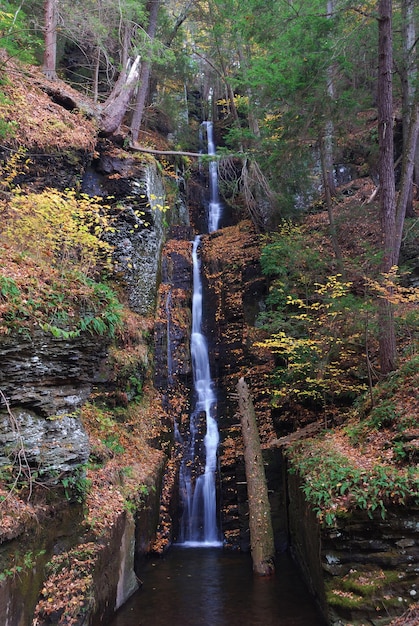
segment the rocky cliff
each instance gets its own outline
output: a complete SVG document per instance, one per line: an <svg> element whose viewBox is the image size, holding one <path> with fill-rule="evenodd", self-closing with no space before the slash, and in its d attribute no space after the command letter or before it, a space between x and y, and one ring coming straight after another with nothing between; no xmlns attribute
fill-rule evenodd
<svg viewBox="0 0 419 626"><path fill-rule="evenodd" d="M138 585L134 573L141 565L141 558L150 548L155 534L164 453L160 451L164 424L159 421L159 399L154 397L151 410L139 401L153 391L147 389L151 358L149 337L152 330L149 314L154 310L160 267L160 252L169 215L164 219L165 192L154 162L143 162L107 142L102 142L94 155L82 159L74 152L71 172L61 173L59 156L50 155L47 168L44 155L32 160L29 169L18 181L40 191L55 183L59 189L76 181L86 195L95 195L113 223L106 236L113 249L114 273L119 282L123 322L117 334L42 329L35 319L26 318L22 333L15 330L0 335L0 457L1 483L0 612L6 626L32 623L34 611L36 624L85 623L86 615L91 623L103 623Z"/></svg>

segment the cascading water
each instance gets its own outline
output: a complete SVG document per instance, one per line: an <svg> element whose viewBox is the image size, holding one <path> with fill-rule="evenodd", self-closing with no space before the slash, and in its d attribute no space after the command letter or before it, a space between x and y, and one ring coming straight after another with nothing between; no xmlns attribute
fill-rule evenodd
<svg viewBox="0 0 419 626"><path fill-rule="evenodd" d="M180 470L181 498L183 509L180 525L180 540L183 545L204 546L221 545L220 534L217 522L216 499L216 472L219 435L215 414L216 410L216 398L211 377L208 348L206 339L202 332L203 292L198 250L200 242L200 235L194 239L192 255L193 265L193 285L191 351L195 405L190 417L190 428L189 439L186 445ZM210 162L210 196L208 222L208 229L210 233L217 229L221 212L221 207L218 197L218 180L217 165L214 160L215 169ZM205 122L208 144L208 154L215 154L212 122ZM204 451L201 450L201 436L205 426ZM201 452L205 452L205 463L203 468L200 462ZM205 424L201 423L205 416Z"/></svg>
<svg viewBox="0 0 419 626"><path fill-rule="evenodd" d="M218 230L219 222L221 215L221 204L219 200L218 168L217 161L214 159L210 161L209 169L210 198L208 216L208 231L211 232ZM205 122L202 124L206 127L207 137L207 151L208 155L215 155L215 145L213 135L213 126L212 122Z"/></svg>
<svg viewBox="0 0 419 626"><path fill-rule="evenodd" d="M221 533L217 525L216 496L216 476L218 433L216 418L216 394L211 379L207 341L202 332L202 316L205 309L199 257L200 236L193 243L193 298L191 347L195 401L191 415L188 436L184 433L175 421L175 440L184 453L180 471L180 492L183 510L178 541L181 546L174 546L163 559L151 560L141 568L144 585L116 614L110 626L165 626L169 623L208 626L225 626L229 624L259 624L281 626L318 626L323 623L300 578L293 562L286 554L278 555L276 565L282 576L258 578L253 575L250 555L221 550ZM169 290L166 297L167 337L167 376L169 387L176 384L176 374L179 357L176 347L175 313L176 300L175 291ZM210 167L210 193L208 231L217 230L222 211L218 202L218 180L216 167ZM206 122L201 130L207 134L210 152L214 150L212 139L212 125Z"/></svg>

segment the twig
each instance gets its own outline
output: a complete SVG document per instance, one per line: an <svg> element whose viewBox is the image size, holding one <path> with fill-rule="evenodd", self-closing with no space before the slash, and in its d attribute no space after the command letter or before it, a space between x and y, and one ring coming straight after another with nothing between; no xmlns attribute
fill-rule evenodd
<svg viewBox="0 0 419 626"><path fill-rule="evenodd" d="M17 446L14 454L13 465L15 465L18 460L18 472L10 489L9 495L13 493L22 475L28 476L27 477L29 488L29 493L27 499L28 502L32 496L33 486L33 480L29 463L26 454L23 438L20 432L19 426L16 419L11 410L9 402L1 389L0 390L0 399L4 402L13 431L17 436ZM7 499L8 495L3 502Z"/></svg>

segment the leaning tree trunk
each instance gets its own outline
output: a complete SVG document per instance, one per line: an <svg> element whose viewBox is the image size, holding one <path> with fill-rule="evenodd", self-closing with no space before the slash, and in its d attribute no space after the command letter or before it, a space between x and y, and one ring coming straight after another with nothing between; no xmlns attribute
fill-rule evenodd
<svg viewBox="0 0 419 626"><path fill-rule="evenodd" d="M103 135L110 135L116 131L121 124L134 91L139 77L139 70L140 58L138 55L129 71L125 81L118 81L113 91L106 101L101 109L100 118L100 130Z"/></svg>
<svg viewBox="0 0 419 626"><path fill-rule="evenodd" d="M131 135L133 144L137 143L142 121L146 99L148 94L150 73L151 71L151 60L146 60L143 64L140 76L140 83L137 95L134 112L131 123ZM158 12L161 0L151 0L151 4L149 18L148 34L151 44L154 42L157 25ZM150 47L150 55L151 53L151 45Z"/></svg>
<svg viewBox="0 0 419 626"><path fill-rule="evenodd" d="M269 500L259 436L254 408L247 384L242 377L238 383L237 388L239 400L239 407L244 445L244 453L249 509L249 520L251 549L254 572L262 576L272 575L274 571L274 556L275 552Z"/></svg>
<svg viewBox="0 0 419 626"><path fill-rule="evenodd" d="M416 95L410 115L408 134L404 148L402 164L401 185L399 194L397 199L395 251L394 254L394 265L398 265L405 218L408 212L408 206L412 185L414 169L414 161L418 142L419 128L419 96Z"/></svg>

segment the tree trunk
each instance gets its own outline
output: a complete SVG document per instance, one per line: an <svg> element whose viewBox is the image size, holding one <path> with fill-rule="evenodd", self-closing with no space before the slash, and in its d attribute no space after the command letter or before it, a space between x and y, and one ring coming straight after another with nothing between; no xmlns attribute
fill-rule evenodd
<svg viewBox="0 0 419 626"><path fill-rule="evenodd" d="M187 18L192 8L195 3L195 0L188 0L176 20L169 35L166 39L165 44L168 48L171 46L180 28Z"/></svg>
<svg viewBox="0 0 419 626"><path fill-rule="evenodd" d="M239 407L244 445L244 453L249 509L249 518L251 549L254 572L262 576L272 575L274 571L274 557L275 553L270 508L262 455L259 436L254 409L247 384L242 377L237 384L239 400Z"/></svg>
<svg viewBox="0 0 419 626"><path fill-rule="evenodd" d="M379 154L380 200L380 211L383 253L382 272L386 275L396 263L395 239L396 231L396 204L394 166L392 80L393 61L392 52L392 0L379 0L379 43L378 52L379 56L378 75L378 120ZM396 368L396 345L393 307L390 301L385 298L379 298L380 336L379 341L381 374L386 375Z"/></svg>
<svg viewBox="0 0 419 626"><path fill-rule="evenodd" d="M415 102L412 107L410 118L409 130L404 147L402 165L401 186L397 201L396 220L396 224L395 228L396 232L394 260L394 265L398 265L402 238L405 216L407 215L409 203L411 196L413 176L415 156L418 142L419 126L419 97L417 97Z"/></svg>
<svg viewBox="0 0 419 626"><path fill-rule="evenodd" d="M403 45L402 82L402 109L403 131L403 150L406 151L409 138L411 123L412 109L415 99L417 71L416 60L416 29L414 11L414 0L402 0L402 39ZM412 172L412 177L409 183L409 188L406 200L406 204L405 215L414 216L413 203L413 184L414 172Z"/></svg>
<svg viewBox="0 0 419 626"><path fill-rule="evenodd" d="M120 125L127 110L128 104L131 99L137 83L139 75L140 56L137 56L129 71L128 76L124 70L125 82L118 80L116 86L104 104L101 110L100 121L100 130L102 134L109 135L116 131Z"/></svg>
<svg viewBox="0 0 419 626"><path fill-rule="evenodd" d="M98 101L99 82L100 64L100 58L101 52L99 47L98 45L97 51L94 71L93 82L93 99L96 104Z"/></svg>
<svg viewBox="0 0 419 626"><path fill-rule="evenodd" d="M148 94L149 80L151 68L151 60L146 60L142 66L140 77L140 84L137 95L134 112L131 123L131 135L133 144L137 143L138 138L144 111L145 103ZM151 0L151 4L149 18L149 24L147 33L150 40L150 45L154 41L157 25L158 12L161 0Z"/></svg>
<svg viewBox="0 0 419 626"><path fill-rule="evenodd" d="M330 180L328 175L327 162L327 151L325 143L326 143L325 138L320 137L319 141L320 147L320 152L322 175L329 221L329 231L338 269L340 273L344 276L343 255L339 243L337 231L332 208L332 191L330 188Z"/></svg>
<svg viewBox="0 0 419 626"><path fill-rule="evenodd" d="M325 190L326 194L326 186L332 198L336 193L336 189L334 175L334 124L331 118L333 104L336 99L335 80L335 66L333 63L327 67L327 94L331 107L328 114L330 116L325 125L324 142L323 148L324 152L324 170L323 174ZM330 20L334 19L335 13L335 8L336 0L328 0L327 5L327 16Z"/></svg>
<svg viewBox="0 0 419 626"><path fill-rule="evenodd" d="M58 13L57 0L45 0L44 9L44 18L45 22L44 29L44 51L43 72L48 79L53 80L57 79L56 70L56 57L57 29Z"/></svg>

